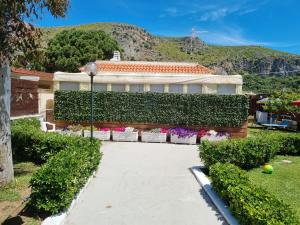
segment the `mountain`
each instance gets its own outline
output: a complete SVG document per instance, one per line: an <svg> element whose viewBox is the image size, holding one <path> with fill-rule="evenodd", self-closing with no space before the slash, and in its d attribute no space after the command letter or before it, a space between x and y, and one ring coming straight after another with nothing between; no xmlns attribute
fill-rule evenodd
<svg viewBox="0 0 300 225"><path fill-rule="evenodd" d="M258 46L222 46L208 45L198 38L193 40L189 37L166 37L156 36L149 33L144 29L133 25L117 23L95 23L90 24L74 26L43 28L45 33L44 38L45 43L58 32L67 29L98 30L102 30L114 37L123 49L122 55L124 60L149 61L173 61L196 62L214 69L219 74L256 74L267 75L271 74L282 75L287 75L294 74L289 71L300 71L300 55L291 54Z"/></svg>

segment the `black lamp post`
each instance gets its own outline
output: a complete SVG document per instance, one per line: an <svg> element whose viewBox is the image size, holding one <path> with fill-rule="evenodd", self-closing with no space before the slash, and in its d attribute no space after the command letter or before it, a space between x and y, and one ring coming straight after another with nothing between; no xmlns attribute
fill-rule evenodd
<svg viewBox="0 0 300 225"><path fill-rule="evenodd" d="M90 129L91 134L90 139L92 143L93 135L93 120L94 122L93 115L93 79L95 75L96 77L97 71L97 66L95 62L88 62L85 67L85 71L91 78L91 86L90 91L91 89L90 102L90 121L91 131Z"/></svg>

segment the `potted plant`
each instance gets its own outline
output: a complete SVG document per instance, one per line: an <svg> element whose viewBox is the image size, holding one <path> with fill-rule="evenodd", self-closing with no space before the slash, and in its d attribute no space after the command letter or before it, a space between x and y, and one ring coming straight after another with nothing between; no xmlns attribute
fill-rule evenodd
<svg viewBox="0 0 300 225"><path fill-rule="evenodd" d="M189 144L196 144L197 138L197 133L199 132L190 129L182 128L173 128L169 130L171 138L171 143Z"/></svg>
<svg viewBox="0 0 300 225"><path fill-rule="evenodd" d="M93 127L93 137L98 139L101 140L110 140L110 134L111 136L110 128L99 128ZM90 137L91 135L90 126L88 126L84 128L84 137Z"/></svg>
<svg viewBox="0 0 300 225"><path fill-rule="evenodd" d="M155 129L147 130L142 132L141 137L142 142L156 142L161 143L166 142L167 138L168 129L162 128L157 128Z"/></svg>
<svg viewBox="0 0 300 225"><path fill-rule="evenodd" d="M83 126L79 124L74 124L76 125L69 125L67 128L68 131L66 132L70 135L77 136L82 136L82 134Z"/></svg>
<svg viewBox="0 0 300 225"><path fill-rule="evenodd" d="M206 134L201 137L201 141L206 141L204 140L211 141L218 141L227 140L229 138L229 134L226 132L217 132L213 130L209 130L211 131L206 132Z"/></svg>
<svg viewBox="0 0 300 225"><path fill-rule="evenodd" d="M135 129L131 127L118 127L113 129L112 134L113 141L127 141L131 142L138 141L138 131Z"/></svg>

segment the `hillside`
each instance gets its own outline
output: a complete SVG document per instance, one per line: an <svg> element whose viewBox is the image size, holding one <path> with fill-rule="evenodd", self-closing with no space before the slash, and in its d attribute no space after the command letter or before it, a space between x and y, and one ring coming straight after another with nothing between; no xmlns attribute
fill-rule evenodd
<svg viewBox="0 0 300 225"><path fill-rule="evenodd" d="M198 38L193 41L193 46L191 49L191 41L189 37L183 37L179 38L171 37L160 37L152 35L145 30L134 25L115 23L96 23L92 24L73 26L49 28L44 28L45 33L44 38L45 43L58 32L65 29L102 30L111 35L115 38L123 49L123 60L130 60L157 61L175 61L196 62L209 67L215 69L216 73L223 74L229 73L232 74L283 74L287 75L292 74L284 71L291 71L300 70L300 56L282 52L258 46L215 46L206 44Z"/></svg>

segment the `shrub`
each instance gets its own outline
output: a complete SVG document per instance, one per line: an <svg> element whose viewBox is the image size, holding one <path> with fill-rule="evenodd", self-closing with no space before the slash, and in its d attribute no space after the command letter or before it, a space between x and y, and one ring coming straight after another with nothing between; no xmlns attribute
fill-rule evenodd
<svg viewBox="0 0 300 225"><path fill-rule="evenodd" d="M227 164L216 163L210 167L210 175L212 180L212 184L214 188L227 203L231 211L239 221L241 225L296 225L298 222L294 212L289 205L285 204L274 196L263 189L252 184L249 180L245 172L233 164L225 163Z"/></svg>
<svg viewBox="0 0 300 225"><path fill-rule="evenodd" d="M35 173L30 182L32 189L31 198L29 204L39 210L52 213L52 214L60 212L68 208L76 195L84 185L93 172L98 166L101 156L99 152L99 142L95 142L92 146L90 145L78 147L74 145L67 147L54 156Z"/></svg>
<svg viewBox="0 0 300 225"><path fill-rule="evenodd" d="M268 161L276 155L280 146L278 142L271 142L268 138L264 137L259 138L255 137L256 138L240 139L233 139L224 141L216 142L210 142L206 141L202 142L199 148L200 152L200 157L208 168L212 165L218 162L225 163L231 163L245 169L249 169L260 165Z"/></svg>
<svg viewBox="0 0 300 225"><path fill-rule="evenodd" d="M281 134L270 134L269 138L272 139L272 142L276 142L276 141L280 143L280 147L278 151L278 154L285 155L300 155L300 135L296 133L283 133Z"/></svg>
<svg viewBox="0 0 300 225"><path fill-rule="evenodd" d="M51 133L41 132L39 122L38 120L38 126L35 118L30 120L22 120L14 122L12 126L12 145L13 155L14 159L19 160L25 160L34 162L40 164L45 162L52 156L56 154L60 151L71 145L75 145L79 147L88 144L90 141L84 138L76 137L65 136L55 133Z"/></svg>
<svg viewBox="0 0 300 225"><path fill-rule="evenodd" d="M99 92L94 94L94 117L96 121L103 122L126 122L168 124L176 126L223 126L227 127L240 126L247 120L248 112L248 98L243 95L219 95L197 94L179 94L157 93L139 93ZM75 122L84 121L88 121L90 116L89 106L90 92L86 91L55 91L55 106L54 113L55 119Z"/></svg>
<svg viewBox="0 0 300 225"><path fill-rule="evenodd" d="M75 196L84 185L98 165L101 157L99 150L100 142L96 140L92 143L86 138L73 136L65 136L55 133L47 133L40 130L40 127L36 120L22 120L13 122L12 129L12 144L14 156L19 159L32 161L36 163L44 163L41 168L33 176L30 182L32 189L31 199L28 204L41 211L53 214L60 212L68 208Z"/></svg>

